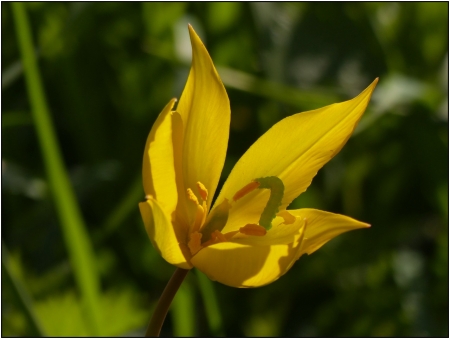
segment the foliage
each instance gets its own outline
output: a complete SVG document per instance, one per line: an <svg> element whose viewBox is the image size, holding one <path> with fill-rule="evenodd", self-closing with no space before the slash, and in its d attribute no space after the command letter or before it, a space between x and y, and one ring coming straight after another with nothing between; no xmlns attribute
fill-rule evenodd
<svg viewBox="0 0 450 339"><path fill-rule="evenodd" d="M379 75L380 81L365 116L344 149L319 172L312 185L290 207L313 207L347 215L372 224L372 228L342 235L311 256L303 256L285 276L267 287L243 290L206 282L201 275L190 273L161 335L292 336L448 336L448 3L106 3L26 3L46 97L62 154L95 256L95 271L100 276L99 323L105 335L143 335L151 311L174 269L158 256L148 240L136 204L144 198L141 183L142 152L152 123L170 98L180 96L191 61L187 25L190 21L205 42L229 94L232 112L230 142L220 186L239 157L261 134L285 116L353 97ZM73 265L46 170L27 91L11 3L2 2L2 225L2 247L10 251L2 254L2 336L35 336L40 327L48 336L73 336L90 334Z"/></svg>

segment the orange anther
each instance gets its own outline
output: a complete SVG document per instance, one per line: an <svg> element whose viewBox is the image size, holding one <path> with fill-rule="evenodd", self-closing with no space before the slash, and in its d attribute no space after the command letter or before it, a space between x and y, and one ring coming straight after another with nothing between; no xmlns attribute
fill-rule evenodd
<svg viewBox="0 0 450 339"><path fill-rule="evenodd" d="M208 196L208 191L204 185L200 182L197 182L197 188L201 197L203 201L206 201Z"/></svg>
<svg viewBox="0 0 450 339"><path fill-rule="evenodd" d="M198 204L198 200L197 198L193 192L189 187L187 190L188 199L194 202L198 205L199 203Z"/></svg>
<svg viewBox="0 0 450 339"><path fill-rule="evenodd" d="M247 235L262 236L264 236L267 232L265 228L259 225L255 224L248 224L243 227L240 228L239 232Z"/></svg>
<svg viewBox="0 0 450 339"><path fill-rule="evenodd" d="M237 192L236 193L233 197L233 200L236 201L243 197L249 193L256 189L260 186L260 183L258 182L253 181L245 186Z"/></svg>

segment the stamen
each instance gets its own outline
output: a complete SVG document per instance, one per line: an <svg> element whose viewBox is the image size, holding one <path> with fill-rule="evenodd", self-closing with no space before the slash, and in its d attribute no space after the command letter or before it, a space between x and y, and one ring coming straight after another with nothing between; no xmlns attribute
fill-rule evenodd
<svg viewBox="0 0 450 339"><path fill-rule="evenodd" d="M211 235L210 239L202 244L201 243L202 247L206 247L220 242L224 242L228 241L227 237L219 231L217 230L215 230L215 231L211 233Z"/></svg>
<svg viewBox="0 0 450 339"><path fill-rule="evenodd" d="M259 182L253 181L245 186L241 189L233 196L233 200L236 201L243 197L254 190L258 188L260 184Z"/></svg>
<svg viewBox="0 0 450 339"><path fill-rule="evenodd" d="M211 239L215 239L212 241L217 242L223 242L227 241L227 240L223 234L220 231L216 230L212 233L211 238Z"/></svg>
<svg viewBox="0 0 450 339"><path fill-rule="evenodd" d="M150 194L146 194L148 195L145 195L145 200L149 200L153 198L154 197Z"/></svg>
<svg viewBox="0 0 450 339"><path fill-rule="evenodd" d="M187 193L189 200L190 200L196 203L197 204L199 204L197 198L193 192L190 188L187 189Z"/></svg>
<svg viewBox="0 0 450 339"><path fill-rule="evenodd" d="M208 196L208 191L204 185L200 182L197 182L197 188L201 197L203 201L206 201Z"/></svg>
<svg viewBox="0 0 450 339"><path fill-rule="evenodd" d="M206 216L206 204L204 201L202 205L199 204L198 199L190 188L188 188L187 191L188 199L193 202L196 206L196 211L195 218L191 226L191 232L195 232L199 231L202 225L204 224Z"/></svg>
<svg viewBox="0 0 450 339"><path fill-rule="evenodd" d="M278 211L277 216L284 218L284 224L291 224L295 222L296 218L296 217L291 214L286 210L283 210L279 212Z"/></svg>
<svg viewBox="0 0 450 339"><path fill-rule="evenodd" d="M204 225L205 223L208 212L207 209L206 201L203 201L202 205L203 209L203 217L201 223L201 225Z"/></svg>
<svg viewBox="0 0 450 339"><path fill-rule="evenodd" d="M233 232L228 232L224 234L223 234L226 240L226 241L230 241L234 236L235 235L239 233L239 231L231 231Z"/></svg>
<svg viewBox="0 0 450 339"><path fill-rule="evenodd" d="M239 232L247 235L262 236L264 236L267 232L265 228L259 225L255 224L248 224L243 227L240 228Z"/></svg>
<svg viewBox="0 0 450 339"><path fill-rule="evenodd" d="M198 205L197 206L196 214L194 222L192 226L191 232L195 232L199 231L199 230L202 225L204 221L205 215L206 214L204 209L202 206Z"/></svg>
<svg viewBox="0 0 450 339"><path fill-rule="evenodd" d="M224 228L226 224L228 219L229 211L231 207L227 199L225 199L222 203L214 208L208 216L201 230L202 234L204 235L204 239L206 240L210 239L212 233L216 230L220 231Z"/></svg>
<svg viewBox="0 0 450 339"><path fill-rule="evenodd" d="M198 232L194 232L190 234L190 239L188 243L188 246L190 250L192 255L195 255L201 248L202 250L201 242L202 234Z"/></svg>

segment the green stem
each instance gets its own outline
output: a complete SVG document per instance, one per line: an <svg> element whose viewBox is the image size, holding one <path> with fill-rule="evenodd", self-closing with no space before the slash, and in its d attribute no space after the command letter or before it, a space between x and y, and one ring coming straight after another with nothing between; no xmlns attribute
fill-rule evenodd
<svg viewBox="0 0 450 339"><path fill-rule="evenodd" d="M186 276L189 270L178 268L176 270L167 284L159 300L149 324L145 336L148 337L158 337L167 314L173 299L178 290Z"/></svg>
<svg viewBox="0 0 450 339"><path fill-rule="evenodd" d="M202 295L203 302L205 309L206 316L209 328L213 337L225 337L224 332L221 313L218 300L214 288L213 283L205 274L198 270L195 270L201 295Z"/></svg>
<svg viewBox="0 0 450 339"><path fill-rule="evenodd" d="M37 62L32 39L31 29L25 8L26 4L22 2L13 2L11 3L21 57L31 108L32 115L50 186L54 203L58 213L63 235L77 283L82 296L85 317L92 335L97 336L102 334L100 326L101 313L100 300L100 283L93 248L71 183L63 159L47 102Z"/></svg>

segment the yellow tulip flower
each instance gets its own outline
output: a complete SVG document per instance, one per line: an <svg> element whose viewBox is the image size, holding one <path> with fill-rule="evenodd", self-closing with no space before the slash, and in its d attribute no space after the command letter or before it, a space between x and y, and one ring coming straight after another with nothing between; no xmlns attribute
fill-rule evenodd
<svg viewBox="0 0 450 339"><path fill-rule="evenodd" d="M213 206L212 200L218 184L225 159L229 135L230 117L229 99L221 80L204 45L191 26L189 26L193 54L191 70L179 103L174 110L176 99L172 99L159 115L151 130L146 143L143 164L143 182L146 198L139 206L146 230L153 245L166 261L182 269L197 268L211 279L233 287L257 287L271 283L287 272L297 259L304 253L311 254L331 239L346 231L371 226L346 216L313 209L286 210L287 206L308 187L319 169L339 152L351 135L367 106L378 79L354 99L290 116L277 123L253 144L237 163L225 183Z"/></svg>

